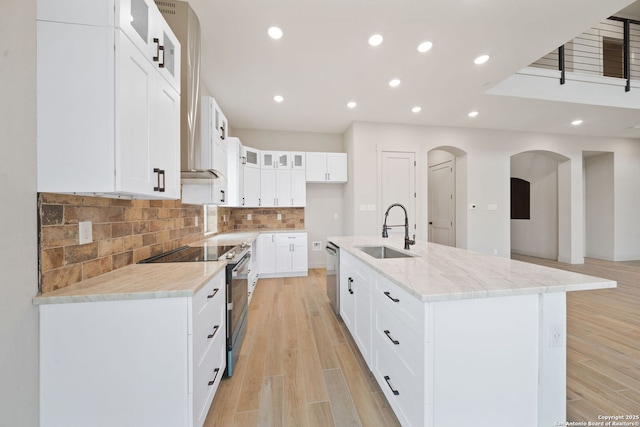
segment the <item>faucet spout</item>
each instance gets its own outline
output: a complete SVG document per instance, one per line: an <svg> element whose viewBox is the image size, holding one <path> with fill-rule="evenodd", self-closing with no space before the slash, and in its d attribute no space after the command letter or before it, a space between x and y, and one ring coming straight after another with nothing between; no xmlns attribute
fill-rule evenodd
<svg viewBox="0 0 640 427"><path fill-rule="evenodd" d="M405 222L404 224L405 230L404 249L409 250L411 245L415 244L415 240L409 239L409 233L408 214L406 208L402 204L398 203L394 203L388 207L386 211L383 225L382 236L384 238L388 238L388 229L393 226L387 226L387 220L389 212L392 208L397 206L403 209L405 217Z"/></svg>

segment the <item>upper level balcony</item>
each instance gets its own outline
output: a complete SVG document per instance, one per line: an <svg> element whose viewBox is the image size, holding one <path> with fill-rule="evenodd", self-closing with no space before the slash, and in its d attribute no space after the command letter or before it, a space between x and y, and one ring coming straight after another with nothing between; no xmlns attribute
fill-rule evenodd
<svg viewBox="0 0 640 427"><path fill-rule="evenodd" d="M492 94L615 107L640 109L640 21L624 18L610 17L551 52L490 89L487 93Z"/></svg>

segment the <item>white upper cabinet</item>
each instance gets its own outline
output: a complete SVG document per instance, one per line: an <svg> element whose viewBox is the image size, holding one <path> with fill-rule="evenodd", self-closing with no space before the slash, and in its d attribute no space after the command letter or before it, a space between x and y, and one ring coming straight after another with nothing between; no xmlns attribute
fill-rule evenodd
<svg viewBox="0 0 640 427"><path fill-rule="evenodd" d="M141 50L126 33L118 28L122 2L55 2L40 0L38 4L37 40L38 134L38 192L74 193L117 197L159 199L176 199L180 197L179 186L180 162L179 153L180 97L175 85L163 75L146 50ZM142 2L147 6L147 13L163 21L155 5ZM179 44L168 29L166 34L174 40L174 52L179 51ZM149 29L159 25L150 20ZM179 70L179 55L175 64Z"/></svg>
<svg viewBox="0 0 640 427"><path fill-rule="evenodd" d="M117 14L116 24L145 56L150 59L155 66L176 91L180 94L180 44L156 6L153 0L116 0L119 10Z"/></svg>
<svg viewBox="0 0 640 427"><path fill-rule="evenodd" d="M300 170L304 170L306 166L305 156L305 152L291 152L290 155L291 168L294 169Z"/></svg>
<svg viewBox="0 0 640 427"><path fill-rule="evenodd" d="M274 151L261 151L261 162L260 167L263 169L275 168L280 169L291 169L290 158L290 152Z"/></svg>
<svg viewBox="0 0 640 427"><path fill-rule="evenodd" d="M226 136L227 126L227 120L214 98L209 96L203 96L201 102L201 142L200 146L201 150L201 169L213 169L226 178L227 176L228 161Z"/></svg>
<svg viewBox="0 0 640 427"><path fill-rule="evenodd" d="M347 182L347 153L333 153L311 152L306 152L306 181L317 183L342 183Z"/></svg>
<svg viewBox="0 0 640 427"><path fill-rule="evenodd" d="M229 137L226 139L227 157L227 164L228 200L227 205L233 207L242 206L242 199L244 191L243 156L243 147L241 141L236 137Z"/></svg>
<svg viewBox="0 0 640 427"><path fill-rule="evenodd" d="M250 147L244 146L243 149L242 163L247 167L252 168L261 168L261 151Z"/></svg>

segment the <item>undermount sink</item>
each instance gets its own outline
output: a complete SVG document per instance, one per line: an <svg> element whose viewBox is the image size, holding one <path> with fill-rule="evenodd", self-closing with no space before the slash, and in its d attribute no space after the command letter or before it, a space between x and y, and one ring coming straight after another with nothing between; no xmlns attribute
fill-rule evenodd
<svg viewBox="0 0 640 427"><path fill-rule="evenodd" d="M417 255L410 254L403 252L397 250L386 246L362 246L356 248L377 259L402 258L407 258L414 257Z"/></svg>

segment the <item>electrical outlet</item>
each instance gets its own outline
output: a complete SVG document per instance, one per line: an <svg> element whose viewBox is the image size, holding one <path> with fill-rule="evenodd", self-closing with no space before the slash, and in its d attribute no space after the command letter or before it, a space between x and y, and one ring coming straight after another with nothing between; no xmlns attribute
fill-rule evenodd
<svg viewBox="0 0 640 427"><path fill-rule="evenodd" d="M320 241L313 241L312 244L312 250L314 251L318 251L322 250L322 242Z"/></svg>
<svg viewBox="0 0 640 427"><path fill-rule="evenodd" d="M252 220L252 214L247 214L247 220L250 220L248 221Z"/></svg>
<svg viewBox="0 0 640 427"><path fill-rule="evenodd" d="M93 239L92 238L92 221L85 221L83 222L79 222L79 244L81 245L85 244L92 243Z"/></svg>
<svg viewBox="0 0 640 427"><path fill-rule="evenodd" d="M197 215L195 218L195 227L198 227L199 223L199 218Z"/></svg>
<svg viewBox="0 0 640 427"><path fill-rule="evenodd" d="M279 212L277 215L277 220L280 220L278 221L282 220L282 216Z"/></svg>
<svg viewBox="0 0 640 427"><path fill-rule="evenodd" d="M555 324L551 324L549 328L550 328L550 347L562 347L563 343L564 331L563 325L557 323Z"/></svg>

